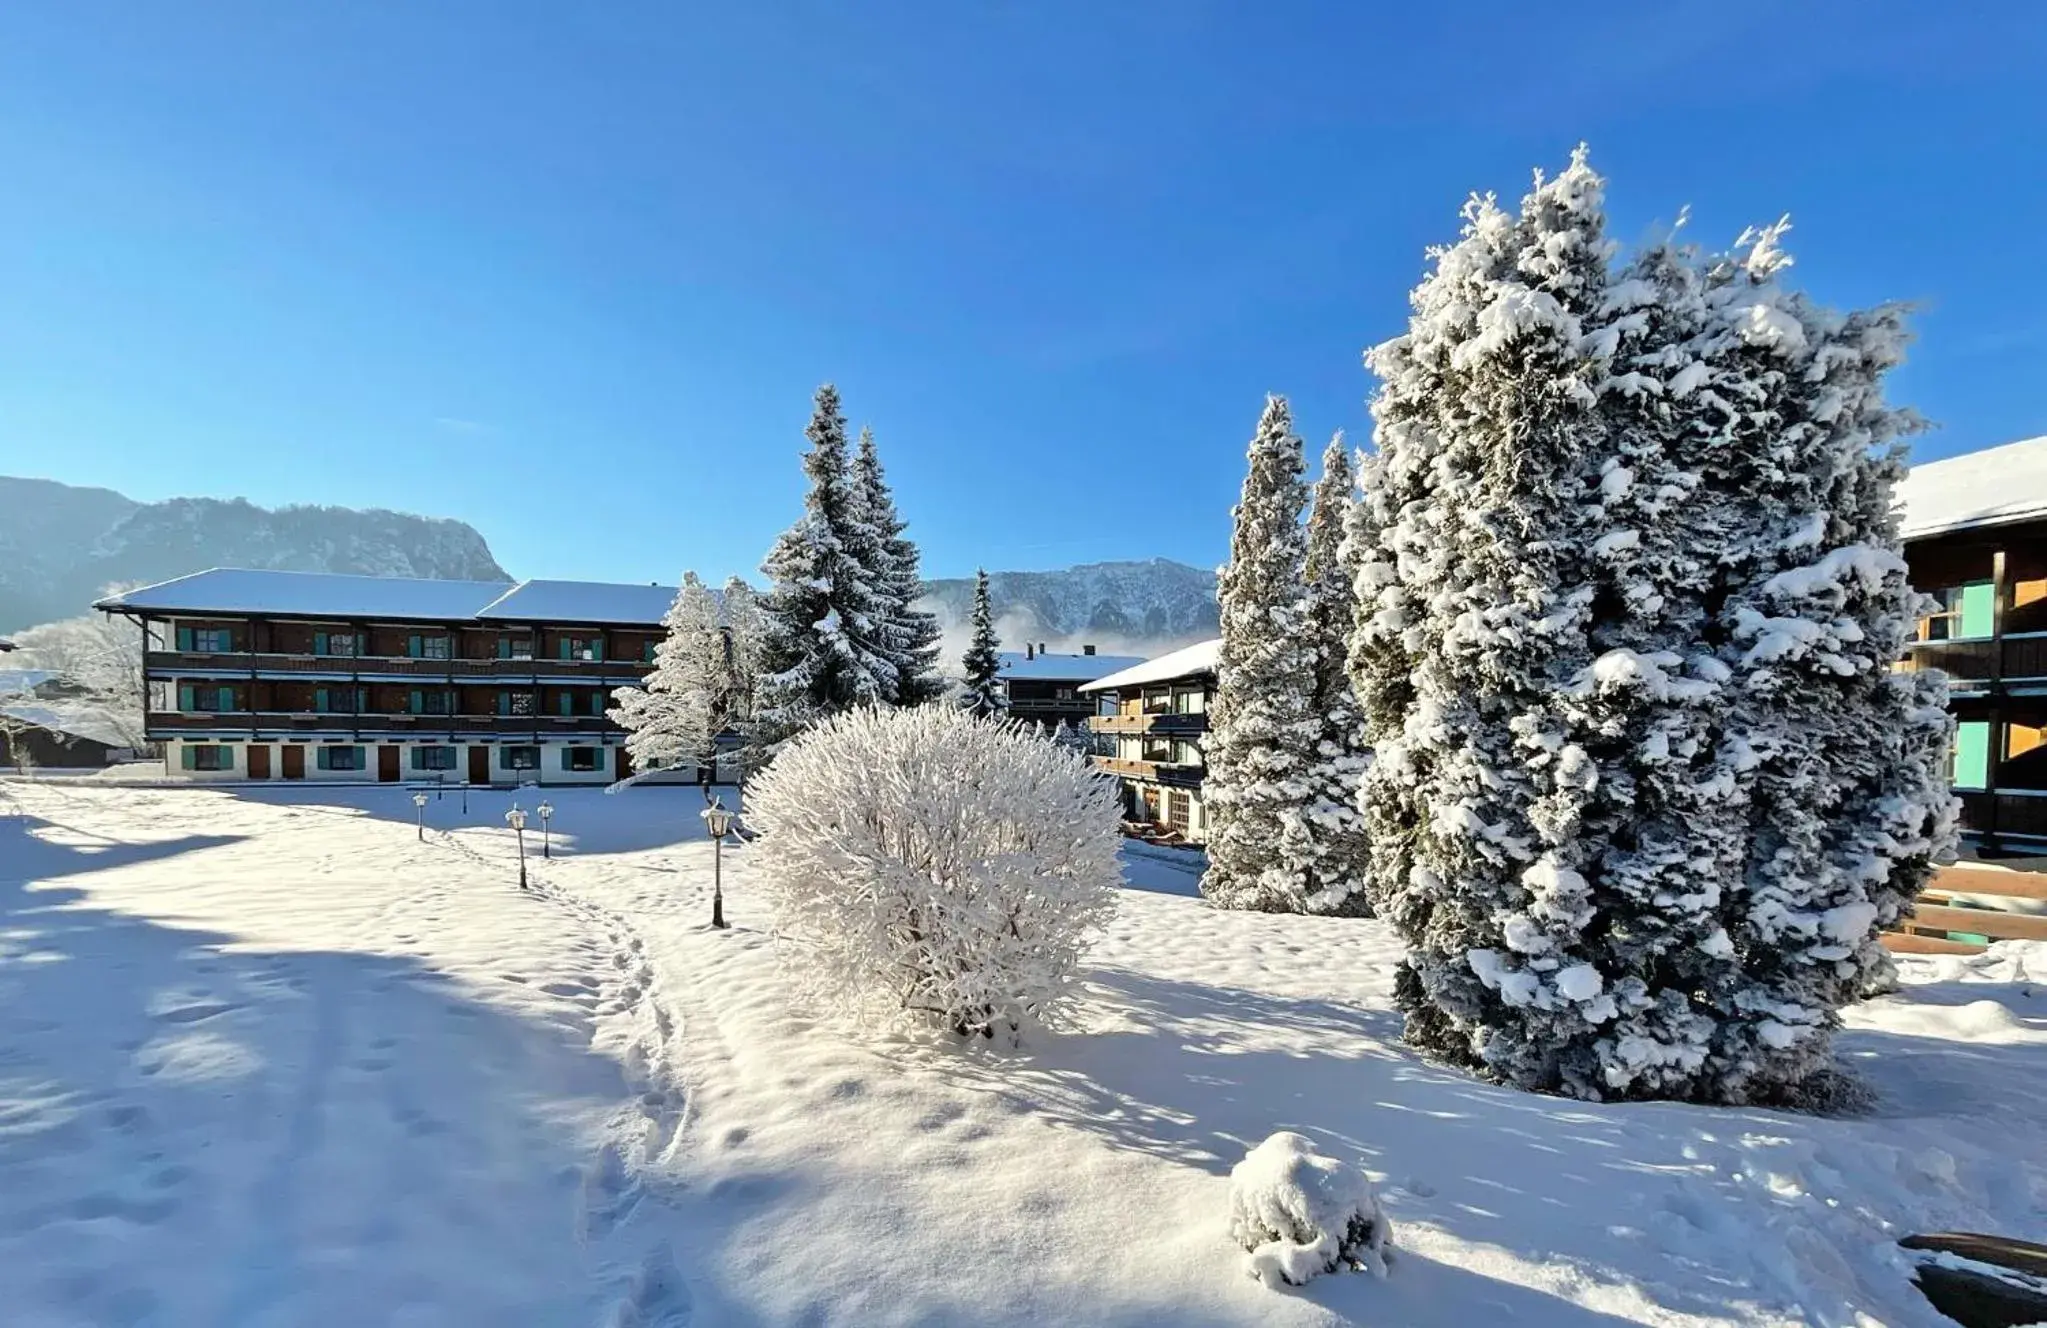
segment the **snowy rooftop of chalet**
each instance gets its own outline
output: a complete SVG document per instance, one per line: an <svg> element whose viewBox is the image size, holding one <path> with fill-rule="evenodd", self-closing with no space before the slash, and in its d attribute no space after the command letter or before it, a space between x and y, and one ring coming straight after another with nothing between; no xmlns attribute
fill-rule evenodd
<svg viewBox="0 0 2047 1328"><path fill-rule="evenodd" d="M484 620L647 625L659 623L676 597L677 588L669 586L550 580L529 580L512 587L497 599L474 614Z"/></svg>
<svg viewBox="0 0 2047 1328"><path fill-rule="evenodd" d="M401 621L474 619L487 621L657 625L676 593L673 587L561 581L491 582L418 579L252 569L213 569L104 597L95 608L170 613L262 614L303 618Z"/></svg>
<svg viewBox="0 0 2047 1328"><path fill-rule="evenodd" d="M1111 691L1198 674L1212 673L1216 669L1220 645L1218 637L1177 650L1084 685L1079 689L1086 692Z"/></svg>
<svg viewBox="0 0 2047 1328"><path fill-rule="evenodd" d="M2001 524L2047 516L2047 437L2041 437L1913 466L1897 492L1902 512L1901 533L1909 540L1972 526Z"/></svg>
<svg viewBox="0 0 2047 1328"><path fill-rule="evenodd" d="M1142 657L1047 652L1028 657L1022 652L998 652L998 677L1004 679L1083 681L1093 680L1144 663Z"/></svg>

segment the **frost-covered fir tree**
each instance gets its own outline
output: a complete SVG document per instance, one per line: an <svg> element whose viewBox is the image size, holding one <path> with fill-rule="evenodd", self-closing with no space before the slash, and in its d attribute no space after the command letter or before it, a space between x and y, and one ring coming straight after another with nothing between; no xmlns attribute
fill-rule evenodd
<svg viewBox="0 0 2047 1328"><path fill-rule="evenodd" d="M867 507L853 473L838 394L829 383L818 390L806 436L811 444L803 463L809 484L803 516L776 540L761 568L772 584L760 601L762 623L759 684L750 736L755 747L769 751L796 732L826 716L862 705L892 703L901 685L891 644L894 606L887 591L877 583L880 537L866 519Z"/></svg>
<svg viewBox="0 0 2047 1328"><path fill-rule="evenodd" d="M752 718L759 677L764 626L757 595L749 583L737 575L729 577L721 592L721 606L728 637L733 693L731 705L733 722L742 727Z"/></svg>
<svg viewBox="0 0 2047 1328"><path fill-rule="evenodd" d="M977 568L971 621L971 636L963 658L964 680L959 693L959 707L980 715L993 715L1007 709L1007 694L998 679L1000 664L998 649L999 643L994 626L989 581L986 571Z"/></svg>
<svg viewBox="0 0 2047 1328"><path fill-rule="evenodd" d="M1309 825L1319 726L1312 708L1316 651L1305 630L1301 586L1307 539L1301 522L1306 493L1302 440L1293 433L1287 402L1276 395L1268 400L1248 450L1248 470L1234 518L1230 559L1218 575L1221 644L1205 754L1203 791L1210 826L1202 894L1222 907L1302 912L1320 891L1314 874L1315 846Z"/></svg>
<svg viewBox="0 0 2047 1328"><path fill-rule="evenodd" d="M1340 431L1322 454L1323 471L1311 494L1303 571L1303 627L1314 654L1310 710L1317 727L1305 814L1311 852L1304 911L1355 916L1370 913L1363 876L1368 842L1357 801L1359 783L1371 759L1362 741L1362 723L1347 666L1348 643L1354 621L1353 572L1344 548L1354 477Z"/></svg>
<svg viewBox="0 0 2047 1328"><path fill-rule="evenodd" d="M1920 683L1888 675L1912 610L1889 510L1900 418L1883 408L1876 383L1897 352L1895 314L1834 319L1780 293L1751 257L1708 267L1666 242L1617 272L1602 234L1601 186L1581 155L1513 214L1474 199L1459 243L1437 252L1405 335L1373 351L1378 452L1367 462L1351 540L1360 557L1352 668L1377 758L1363 785L1374 899L1411 946L1396 987L1414 1043L1522 1086L1590 1097L1665 1096L1741 1101L1793 1098L1825 1067L1834 1008L1881 975L1874 933L1914 892L1946 827L1937 767L1946 721Z"/></svg>
<svg viewBox="0 0 2047 1328"><path fill-rule="evenodd" d="M879 461L871 430L862 428L853 467L867 524L873 528L875 539L875 584L887 603L889 649L898 679L891 703L912 706L940 697L946 684L937 667L940 633L935 616L914 607L923 593L918 547L905 536L906 524L901 518Z"/></svg>
<svg viewBox="0 0 2047 1328"><path fill-rule="evenodd" d="M706 759L715 736L722 728L729 707L730 677L718 602L693 571L688 573L663 619L666 635L656 648L652 666L641 687L614 688L608 716L627 731L626 747L638 769L649 770Z"/></svg>
<svg viewBox="0 0 2047 1328"><path fill-rule="evenodd" d="M1716 1097L1772 1099L1828 1067L1837 1007L1887 983L1892 969L1876 935L1906 912L1952 837L1954 810L1945 775L1951 728L1940 675L1892 673L1923 606L1907 580L1893 504L1915 415L1885 404L1883 375L1902 361L1907 332L1896 305L1840 315L1784 285L1783 223L1751 234L1707 276L1710 326L1699 391L1727 421L1728 446L1713 450L1706 478L1743 516L1719 552L1713 630L1730 679L1727 747L1745 822L1745 859L1722 910L1730 947L1741 957L1740 983L1712 992L1720 1025L1710 1069Z"/></svg>

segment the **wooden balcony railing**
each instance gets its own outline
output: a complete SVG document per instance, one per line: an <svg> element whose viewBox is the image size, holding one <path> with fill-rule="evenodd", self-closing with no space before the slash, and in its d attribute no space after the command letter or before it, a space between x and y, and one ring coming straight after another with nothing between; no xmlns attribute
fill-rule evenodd
<svg viewBox="0 0 2047 1328"><path fill-rule="evenodd" d="M1204 767L1194 764L1141 760L1119 757L1098 755L1092 758L1097 769L1106 773L1123 777L1154 781L1163 784L1187 787L1200 785L1204 774Z"/></svg>
<svg viewBox="0 0 2047 1328"><path fill-rule="evenodd" d="M1089 728L1095 733L1132 735L1151 734L1184 736L1204 733L1209 729L1207 713L1165 713L1159 714L1094 716L1089 721Z"/></svg>
<svg viewBox="0 0 2047 1328"><path fill-rule="evenodd" d="M622 731L605 716L530 716L460 714L452 715L363 713L243 712L152 712L145 716L145 732L152 737L194 732L279 734L336 732L431 738L450 735L503 734L536 734L542 737L588 734L615 734Z"/></svg>
<svg viewBox="0 0 2047 1328"><path fill-rule="evenodd" d="M148 651L145 656L145 671L151 676L184 675L254 676L337 675L478 680L569 677L597 682L638 682L650 667L636 660L421 658L405 656L321 656L253 652L233 653L178 651Z"/></svg>

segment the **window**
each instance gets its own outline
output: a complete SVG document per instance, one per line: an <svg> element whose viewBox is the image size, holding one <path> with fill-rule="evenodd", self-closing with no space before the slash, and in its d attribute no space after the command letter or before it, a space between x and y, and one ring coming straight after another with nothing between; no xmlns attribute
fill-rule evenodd
<svg viewBox="0 0 2047 1328"><path fill-rule="evenodd" d="M1173 745L1173 761L1178 764L1197 766L1202 765L1202 756L1197 742L1185 739L1177 739Z"/></svg>
<svg viewBox="0 0 2047 1328"><path fill-rule="evenodd" d="M456 749L449 746L432 746L428 747L414 747L411 751L411 766L414 770L429 771L445 771L456 769Z"/></svg>
<svg viewBox="0 0 2047 1328"><path fill-rule="evenodd" d="M1951 782L1956 789L1982 789L1987 786L1989 770L1989 725L1987 721L1964 721L1958 724L1954 743Z"/></svg>
<svg viewBox="0 0 2047 1328"><path fill-rule="evenodd" d="M408 700L409 713L417 715L449 715L454 713L454 693L444 690L411 689Z"/></svg>
<svg viewBox="0 0 2047 1328"><path fill-rule="evenodd" d="M1142 713L1150 715L1169 713L1171 703L1171 694L1167 689L1147 690L1143 697Z"/></svg>
<svg viewBox="0 0 2047 1328"><path fill-rule="evenodd" d="M594 772L600 769L601 748L584 746L572 746L561 749L561 767L564 771L575 772Z"/></svg>
<svg viewBox="0 0 2047 1328"><path fill-rule="evenodd" d="M353 657L359 655L359 637L354 633L315 632L314 637L314 654L318 656Z"/></svg>
<svg viewBox="0 0 2047 1328"><path fill-rule="evenodd" d="M232 629L226 628L196 628L180 626L176 630L176 644L179 651L207 653L229 653L234 650Z"/></svg>
<svg viewBox="0 0 2047 1328"><path fill-rule="evenodd" d="M322 686L314 688L314 709L317 713L334 714L348 714L361 713L367 704L367 689L344 686Z"/></svg>
<svg viewBox="0 0 2047 1328"><path fill-rule="evenodd" d="M558 694L557 708L560 715L565 717L602 715L604 708L604 689L565 689Z"/></svg>
<svg viewBox="0 0 2047 1328"><path fill-rule="evenodd" d="M232 771L235 767L233 747L218 745L199 745L187 744L181 748L181 767L186 770L203 771Z"/></svg>
<svg viewBox="0 0 2047 1328"><path fill-rule="evenodd" d="M1055 690L1055 699L1069 701L1075 698L1075 689L1070 686L1057 686Z"/></svg>
<svg viewBox="0 0 2047 1328"><path fill-rule="evenodd" d="M534 657L532 637L499 636L497 643L499 659L529 660Z"/></svg>
<svg viewBox="0 0 2047 1328"><path fill-rule="evenodd" d="M505 691L499 693L499 704L498 711L500 715L519 717L530 717L536 713L536 698L534 693L529 691L514 692Z"/></svg>
<svg viewBox="0 0 2047 1328"><path fill-rule="evenodd" d="M211 713L236 711L237 707L234 690L231 686L196 685L186 684L180 686L179 707L180 711Z"/></svg>
<svg viewBox="0 0 2047 1328"><path fill-rule="evenodd" d="M650 638L642 642L641 662L651 664L655 661L655 655L659 645L658 641Z"/></svg>
<svg viewBox="0 0 2047 1328"><path fill-rule="evenodd" d="M540 749L536 746L508 746L500 749L500 767L509 770L536 770L539 766Z"/></svg>
<svg viewBox="0 0 2047 1328"><path fill-rule="evenodd" d="M331 771L359 771L365 768L363 747L352 745L337 746L321 746L316 748L316 768Z"/></svg>
<svg viewBox="0 0 2047 1328"><path fill-rule="evenodd" d="M1205 711L1205 693L1198 688L1176 690L1173 696L1173 712L1179 714L1199 714Z"/></svg>
<svg viewBox="0 0 2047 1328"><path fill-rule="evenodd" d="M1926 641L1985 639L1993 634L1995 588L1993 583L1986 581L1946 588L1933 592L1937 605L1934 611L1921 621L1920 639Z"/></svg>
<svg viewBox="0 0 2047 1328"><path fill-rule="evenodd" d="M564 636L560 643L560 658L567 660L600 661L603 657L602 637L591 636Z"/></svg>
<svg viewBox="0 0 2047 1328"><path fill-rule="evenodd" d="M451 657L452 641L448 635L419 634L415 633L408 637L407 649L408 657L444 660Z"/></svg>

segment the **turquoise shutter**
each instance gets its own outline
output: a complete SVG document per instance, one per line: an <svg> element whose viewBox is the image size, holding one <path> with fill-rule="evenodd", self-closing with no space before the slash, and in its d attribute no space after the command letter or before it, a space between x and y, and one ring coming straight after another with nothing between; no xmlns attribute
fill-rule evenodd
<svg viewBox="0 0 2047 1328"><path fill-rule="evenodd" d="M570 747L562 747L559 752L559 763L560 769L566 772L571 769Z"/></svg>
<svg viewBox="0 0 2047 1328"><path fill-rule="evenodd" d="M571 642L569 637L565 636L559 640L559 658L563 660L568 660L571 656Z"/></svg>
<svg viewBox="0 0 2047 1328"><path fill-rule="evenodd" d="M194 635L192 627L179 625L176 629L176 648L180 651L189 651L193 650Z"/></svg>
<svg viewBox="0 0 2047 1328"><path fill-rule="evenodd" d="M559 694L559 712L565 717L573 715L573 693L565 691Z"/></svg>
<svg viewBox="0 0 2047 1328"><path fill-rule="evenodd" d="M325 713L330 711L330 693L327 687L316 687L315 692L315 711Z"/></svg>
<svg viewBox="0 0 2047 1328"><path fill-rule="evenodd" d="M315 632L314 637L314 654L319 655L325 655L329 653L329 634L325 632Z"/></svg>
<svg viewBox="0 0 2047 1328"><path fill-rule="evenodd" d="M409 704L410 712L414 714L424 714L424 692L420 689L414 689L410 691Z"/></svg>
<svg viewBox="0 0 2047 1328"><path fill-rule="evenodd" d="M196 770L196 754L195 749L191 744L186 744L181 747L181 767L186 770Z"/></svg>
<svg viewBox="0 0 2047 1328"><path fill-rule="evenodd" d="M604 642L601 636L591 640L590 645L591 654L593 660L601 661L604 657Z"/></svg>
<svg viewBox="0 0 2047 1328"><path fill-rule="evenodd" d="M1993 583L1986 582L1966 585L1961 588L1958 637L1966 639L1981 639L1990 637L1993 633L1995 601L1995 588Z"/></svg>
<svg viewBox="0 0 2047 1328"><path fill-rule="evenodd" d="M510 697L508 692L500 691L497 698L497 712L500 716L509 714L510 706Z"/></svg>
<svg viewBox="0 0 2047 1328"><path fill-rule="evenodd" d="M196 709L195 698L195 687L190 684L180 684L178 690L179 699L178 708L182 711L188 711ZM184 749L189 753L190 747Z"/></svg>

